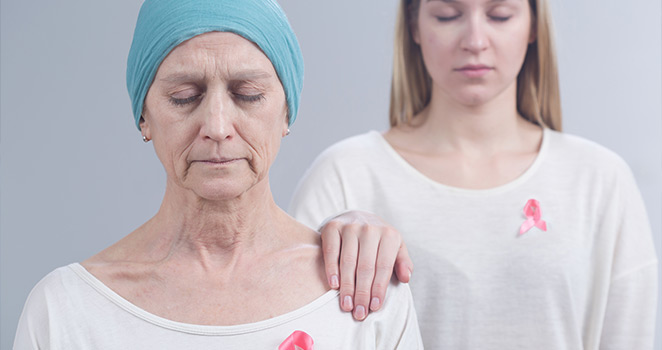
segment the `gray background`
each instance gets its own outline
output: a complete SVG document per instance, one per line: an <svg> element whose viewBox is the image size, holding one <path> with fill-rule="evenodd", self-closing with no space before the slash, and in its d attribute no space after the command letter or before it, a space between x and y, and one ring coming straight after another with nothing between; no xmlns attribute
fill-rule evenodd
<svg viewBox="0 0 662 350"><path fill-rule="evenodd" d="M127 234L157 212L164 189L164 173L150 144L143 144L133 122L124 79L127 53L141 1L41 0L1 0L1 51L0 258L1 336L0 348L10 349L21 308L31 288L46 274L57 267L87 258ZM566 132L597 141L624 157L634 171L648 209L658 252L660 256L662 199L661 1L641 0L630 1L602 0L563 1L553 0ZM372 129L386 129L393 31L396 0L280 0L301 42L306 62L305 86L299 118L285 141L271 173L272 187L277 203L286 208L299 177L319 152L337 140ZM658 320L657 331L659 346L662 326Z"/></svg>

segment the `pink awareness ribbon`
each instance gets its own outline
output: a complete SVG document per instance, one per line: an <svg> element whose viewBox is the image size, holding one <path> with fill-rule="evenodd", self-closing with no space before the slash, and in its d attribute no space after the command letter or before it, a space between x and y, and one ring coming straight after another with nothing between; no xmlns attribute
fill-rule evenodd
<svg viewBox="0 0 662 350"><path fill-rule="evenodd" d="M312 337L306 333L302 331L295 331L289 336L279 345L278 350L313 350L313 345L314 343Z"/></svg>
<svg viewBox="0 0 662 350"><path fill-rule="evenodd" d="M541 212L540 205L538 201L534 199L529 199L526 204L524 208L524 213L527 219L525 221L521 226L519 235L523 234L533 227L537 227L545 232L547 229L546 222L541 219Z"/></svg>

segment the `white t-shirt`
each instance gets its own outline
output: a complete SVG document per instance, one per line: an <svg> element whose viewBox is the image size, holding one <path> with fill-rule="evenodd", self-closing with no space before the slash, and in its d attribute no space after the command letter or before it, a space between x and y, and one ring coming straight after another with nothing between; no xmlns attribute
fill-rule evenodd
<svg viewBox="0 0 662 350"><path fill-rule="evenodd" d="M295 218L315 229L328 217L347 210L365 210L379 215L401 232L415 267L410 283L425 347L429 349L555 349L653 349L657 291L657 260L649 222L633 176L624 161L610 151L590 141L545 129L539 155L527 171L512 182L492 189L473 190L450 187L431 180L409 164L375 131L347 139L332 146L319 156L299 184L289 211ZM520 235L520 228L527 219L523 210L529 199L538 200L546 232L535 226Z"/></svg>
<svg viewBox="0 0 662 350"><path fill-rule="evenodd" d="M314 350L337 349L423 349L408 284L399 286L393 282L389 290L389 300L384 302L383 311L370 317L364 322L353 321L352 314L340 311L337 290L329 291L311 303L297 310L266 320L249 324L229 326L205 326L176 322L159 317L140 308L121 297L97 279L78 263L54 270L37 284L28 298L19 323L13 349L123 349L256 349L277 350L280 344L295 331L303 331L311 337L314 343Z"/></svg>

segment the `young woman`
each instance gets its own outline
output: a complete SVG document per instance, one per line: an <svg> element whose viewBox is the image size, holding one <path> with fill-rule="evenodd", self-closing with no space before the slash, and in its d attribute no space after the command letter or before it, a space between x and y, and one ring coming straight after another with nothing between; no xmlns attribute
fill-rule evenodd
<svg viewBox="0 0 662 350"><path fill-rule="evenodd" d="M321 154L304 177L293 200L291 211L296 218L314 227L329 217L348 210L364 210L382 217L401 233L418 272L411 284L425 346L430 349L652 349L657 289L657 259L645 210L633 177L625 162L609 150L586 140L561 133L561 114L557 72L547 0L401 0L397 26L389 130L382 134L374 131L342 141ZM357 288L373 278L365 271L385 263L375 258L382 249L357 234L375 225L352 211L330 221L322 231L326 251L361 252L356 270ZM353 265L351 258L340 258L340 284L348 283L350 292L341 293L341 301L348 300L347 308L375 309L369 295L351 300L354 272L341 265ZM371 290L384 288L377 275ZM327 274L334 254L326 254Z"/></svg>

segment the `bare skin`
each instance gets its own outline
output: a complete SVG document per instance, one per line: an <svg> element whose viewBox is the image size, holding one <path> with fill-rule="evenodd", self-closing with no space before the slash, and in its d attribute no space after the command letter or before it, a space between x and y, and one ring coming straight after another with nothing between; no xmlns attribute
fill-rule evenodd
<svg viewBox="0 0 662 350"><path fill-rule="evenodd" d="M251 230L246 226L257 226L241 214L231 220L218 216L213 221L203 213L175 213L163 207L154 218L117 243L82 263L85 268L118 294L144 310L167 319L186 323L208 325L232 325L260 321L300 308L326 292L319 235L292 219L272 204L269 211L275 225L271 229ZM244 232L253 232L250 237Z"/></svg>
<svg viewBox="0 0 662 350"><path fill-rule="evenodd" d="M119 295L148 312L170 320L201 325L236 325L264 320L300 308L327 292L319 235L290 217L274 203L268 179L268 170L287 131L286 105L284 91L270 61L254 44L235 34L214 32L199 35L175 48L162 63L146 97L141 129L144 136L153 141L155 150L167 173L166 193L158 213L145 224L117 243L82 263L85 268Z"/></svg>
<svg viewBox="0 0 662 350"><path fill-rule="evenodd" d="M531 165L537 156L542 139L542 129L519 116L514 110L505 106L500 108L499 104L508 105L514 95L514 85L489 103L493 106L482 106L478 108L460 106L449 104L438 105L435 100L415 118L413 123L392 128L383 135L397 152L415 168L434 181L454 187L472 189L485 189L497 187L512 181L525 172Z"/></svg>

